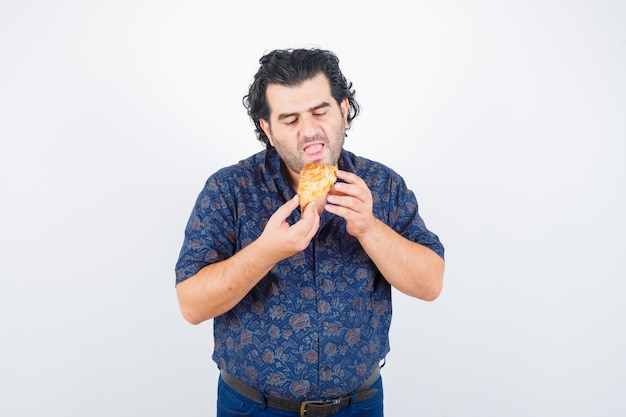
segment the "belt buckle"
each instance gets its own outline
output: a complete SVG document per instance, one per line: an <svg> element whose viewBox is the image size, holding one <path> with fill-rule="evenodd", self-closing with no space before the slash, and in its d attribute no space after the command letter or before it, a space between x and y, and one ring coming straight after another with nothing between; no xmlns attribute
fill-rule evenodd
<svg viewBox="0 0 626 417"><path fill-rule="evenodd" d="M327 406L340 403L342 401L339 399L330 399L328 400L319 400L303 401L300 406L300 417L306 417L307 411L307 407L310 405Z"/></svg>

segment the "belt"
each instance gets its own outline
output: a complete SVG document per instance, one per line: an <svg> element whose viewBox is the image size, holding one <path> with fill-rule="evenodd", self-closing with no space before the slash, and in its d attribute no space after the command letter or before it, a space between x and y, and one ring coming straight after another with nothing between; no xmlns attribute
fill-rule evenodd
<svg viewBox="0 0 626 417"><path fill-rule="evenodd" d="M347 394L340 397L320 400L304 401L301 402L277 398L263 394L258 390L252 387L225 371L221 371L221 376L225 383L235 391L241 395L262 405L261 398L261 394L265 400L265 403L268 407L287 411L300 413L300 417L326 417L331 415L348 406L352 403L352 394ZM378 367L376 369L366 382L354 392L354 399L356 403L366 400L374 396L378 392L378 388L370 388L379 377L380 371Z"/></svg>

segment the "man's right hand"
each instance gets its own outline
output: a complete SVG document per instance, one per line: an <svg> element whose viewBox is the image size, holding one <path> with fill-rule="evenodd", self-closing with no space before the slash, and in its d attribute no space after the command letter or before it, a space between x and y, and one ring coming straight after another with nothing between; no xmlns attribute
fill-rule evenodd
<svg viewBox="0 0 626 417"><path fill-rule="evenodd" d="M256 245L266 253L267 259L271 259L274 264L293 255L302 251L307 247L319 228L320 222L320 218L315 201L306 205L302 212L301 219L291 226L286 220L298 206L299 202L297 194L296 196L281 206L270 218L261 235L257 240Z"/></svg>
<svg viewBox="0 0 626 417"><path fill-rule="evenodd" d="M197 324L222 314L235 306L273 267L277 263L305 249L315 235L320 225L320 219L315 202L309 203L304 209L300 220L291 226L286 220L299 204L297 196L281 206L270 218L259 238L228 259L205 266L195 275L179 283L176 288L178 300L183 315L191 324Z"/></svg>

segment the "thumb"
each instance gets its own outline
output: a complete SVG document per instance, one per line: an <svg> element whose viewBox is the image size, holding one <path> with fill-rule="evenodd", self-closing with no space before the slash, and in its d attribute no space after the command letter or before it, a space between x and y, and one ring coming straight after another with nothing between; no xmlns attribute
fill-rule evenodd
<svg viewBox="0 0 626 417"><path fill-rule="evenodd" d="M275 211L274 216L278 217L282 221L286 220L293 211L298 207L299 201L299 196L296 194L293 198L289 200Z"/></svg>

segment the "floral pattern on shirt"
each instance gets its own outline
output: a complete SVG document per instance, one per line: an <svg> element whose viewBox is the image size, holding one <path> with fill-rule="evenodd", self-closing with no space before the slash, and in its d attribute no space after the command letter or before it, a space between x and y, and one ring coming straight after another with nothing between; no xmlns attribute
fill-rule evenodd
<svg viewBox="0 0 626 417"><path fill-rule="evenodd" d="M306 250L280 262L258 283L235 308L214 319L214 360L219 367L270 395L297 400L336 396L352 391L364 382L389 350L388 334L392 316L391 287L355 239L347 233L344 219L323 211L320 229ZM217 172L209 178L198 198L187 225L184 241L176 267L176 283L195 275L205 265L227 259L258 238L271 215L296 192L281 174L281 162L275 150L267 150ZM344 150L339 161L340 169L352 172L364 179L374 195L374 214L403 236L428 247L443 257L444 249L437 236L428 230L418 213L417 201L400 176L384 165L355 155ZM299 220L300 214L296 209L287 220L292 224Z"/></svg>

